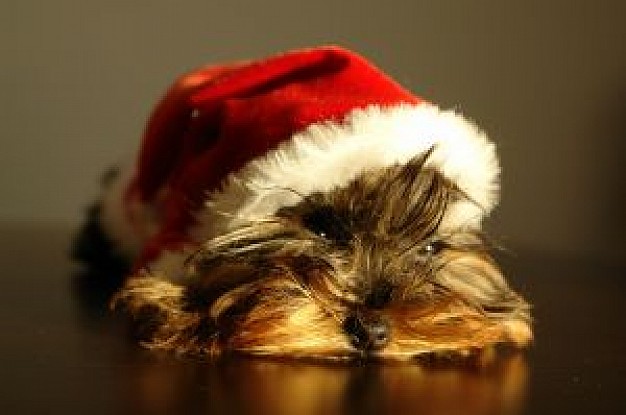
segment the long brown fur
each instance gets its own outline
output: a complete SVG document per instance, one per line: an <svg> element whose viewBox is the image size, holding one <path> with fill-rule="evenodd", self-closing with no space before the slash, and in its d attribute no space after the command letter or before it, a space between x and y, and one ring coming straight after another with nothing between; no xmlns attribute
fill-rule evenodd
<svg viewBox="0 0 626 415"><path fill-rule="evenodd" d="M124 308L138 321L148 347L187 353L219 354L228 351L258 354L331 358L373 357L404 360L433 352L465 354L499 343L525 344L531 339L529 305L510 289L490 255L485 238L474 230L462 227L442 234L439 227L450 205L467 198L456 186L437 171L424 166L430 152L405 164L366 172L344 187L303 197L297 205L283 208L273 216L251 222L229 233L207 241L188 257L183 277L152 274L147 270L130 278L114 303Z"/></svg>

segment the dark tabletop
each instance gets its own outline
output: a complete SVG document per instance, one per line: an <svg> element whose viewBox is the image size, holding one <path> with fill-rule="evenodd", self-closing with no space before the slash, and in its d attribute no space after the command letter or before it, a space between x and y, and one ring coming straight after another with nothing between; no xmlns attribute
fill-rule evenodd
<svg viewBox="0 0 626 415"><path fill-rule="evenodd" d="M626 413L625 300L626 268L574 259L564 260L528 253L505 254L501 261L510 282L534 304L535 343L527 352L504 352L491 367L483 368L473 365L432 365L363 363L357 364L328 364L231 357L210 362L157 354L141 349L130 339L125 318L109 314L106 305L111 286L83 272L66 256L72 232L64 228L6 225L0 229L1 275L0 306L2 373L0 389L0 414L60 413L65 414L165 413L170 414L205 413L330 414L339 413L494 414L501 413L558 414L607 414Z"/></svg>

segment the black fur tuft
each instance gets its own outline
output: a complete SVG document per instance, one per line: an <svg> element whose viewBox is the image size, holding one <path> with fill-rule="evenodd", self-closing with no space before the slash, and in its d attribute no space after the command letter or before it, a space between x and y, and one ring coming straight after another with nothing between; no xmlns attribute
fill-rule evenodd
<svg viewBox="0 0 626 415"><path fill-rule="evenodd" d="M90 269L97 269L99 273L114 275L124 274L129 271L130 265L128 260L118 253L113 243L104 232L100 224L99 220L101 208L99 204L95 204L87 210L87 217L86 221L75 237L71 252L72 258L80 262Z"/></svg>
<svg viewBox="0 0 626 415"><path fill-rule="evenodd" d="M87 209L86 220L74 239L71 251L71 257L86 266L87 273L93 273L119 279L125 275L130 269L130 261L121 255L117 250L112 240L107 236L102 227L100 220L102 208L101 203L98 201ZM119 176L120 170L116 167L112 167L105 172L100 179L100 185L105 192Z"/></svg>

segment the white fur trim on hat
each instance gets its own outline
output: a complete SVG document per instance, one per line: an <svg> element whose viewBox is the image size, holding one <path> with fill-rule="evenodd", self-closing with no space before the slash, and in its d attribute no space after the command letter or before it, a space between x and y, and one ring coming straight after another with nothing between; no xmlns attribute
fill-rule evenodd
<svg viewBox="0 0 626 415"><path fill-rule="evenodd" d="M351 111L342 122L324 122L311 125L274 150L250 162L240 170L230 175L220 190L209 195L206 208L198 214L199 224L193 231L194 239L199 241L217 236L251 220L262 218L274 213L280 208L298 203L302 195L327 191L346 184L365 171L406 162L434 146L434 151L426 165L434 167L454 182L470 197L471 201L459 201L449 208L439 229L452 229L460 227L479 228L482 219L497 204L499 189L498 183L499 167L494 144L472 123L454 111L443 111L431 104L422 103L417 105L403 104L391 107L372 106Z"/></svg>
<svg viewBox="0 0 626 415"><path fill-rule="evenodd" d="M132 200L125 198L125 194L135 175L135 170L130 163L123 163L119 168L119 173L105 189L100 202L101 206L99 221L103 231L112 241L118 253L129 259L133 259L139 255L146 241L157 232L159 224L156 213L152 207L141 203L137 200Z"/></svg>

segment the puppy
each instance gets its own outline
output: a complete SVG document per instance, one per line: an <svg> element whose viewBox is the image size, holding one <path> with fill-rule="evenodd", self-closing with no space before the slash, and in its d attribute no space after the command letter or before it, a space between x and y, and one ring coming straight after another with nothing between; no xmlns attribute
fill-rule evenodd
<svg viewBox="0 0 626 415"><path fill-rule="evenodd" d="M130 265L127 279L112 303L133 317L146 347L184 353L218 355L227 352L261 355L334 359L366 358L407 360L433 354L466 356L501 343L524 346L531 340L529 304L509 287L490 255L489 241L481 231L481 221L496 204L498 167L493 145L471 122L411 95L359 55L338 47L322 47L291 52L262 60L199 69L181 78L164 98L149 121L138 162L110 180L82 245L97 233L101 253Z"/></svg>

